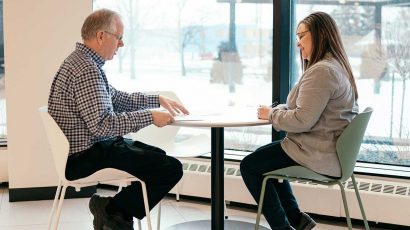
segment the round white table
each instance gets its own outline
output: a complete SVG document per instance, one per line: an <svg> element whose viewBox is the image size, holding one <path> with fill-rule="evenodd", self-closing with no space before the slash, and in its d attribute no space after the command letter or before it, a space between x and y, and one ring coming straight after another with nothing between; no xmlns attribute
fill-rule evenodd
<svg viewBox="0 0 410 230"><path fill-rule="evenodd" d="M251 108L247 109L227 109L222 112L224 113L217 113L200 116L183 117L179 120L177 117L176 121L171 125L189 127L211 127L211 214L211 220L205 220L186 222L175 225L166 230L196 229L219 230L228 229L237 230L254 228L254 224L240 221L228 220L224 220L224 134L224 127L234 127L255 126L271 124L266 120L261 120L257 118L256 112L256 108ZM266 227L260 226L261 230L267 229Z"/></svg>

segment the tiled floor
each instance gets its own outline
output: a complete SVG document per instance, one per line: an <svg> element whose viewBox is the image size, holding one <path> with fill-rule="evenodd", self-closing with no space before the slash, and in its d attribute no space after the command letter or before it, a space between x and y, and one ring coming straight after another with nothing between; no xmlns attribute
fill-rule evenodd
<svg viewBox="0 0 410 230"><path fill-rule="evenodd" d="M42 230L46 229L48 219L52 204L52 200L42 201L18 202L9 203L8 190L6 186L0 186L0 230ZM210 208L209 203L189 200L182 200L178 202L171 196L164 199L162 203L161 225L161 229L165 229L170 226L183 222L194 220L210 219ZM59 227L62 230L92 230L92 216L88 209L88 197L81 199L68 199L64 201ZM233 220L238 220L250 222L255 222L255 211L247 209L235 208L228 206L229 218ZM344 223L328 223L318 220L318 225L314 228L319 230L323 229L336 230L347 229ZM98 189L98 193L104 195L113 195L115 191L107 189ZM156 221L157 211L152 212L153 227L156 229ZM262 219L262 225L267 226L266 220ZM145 221L143 221L143 229L147 229L145 225ZM135 220L135 229L138 229L137 223Z"/></svg>

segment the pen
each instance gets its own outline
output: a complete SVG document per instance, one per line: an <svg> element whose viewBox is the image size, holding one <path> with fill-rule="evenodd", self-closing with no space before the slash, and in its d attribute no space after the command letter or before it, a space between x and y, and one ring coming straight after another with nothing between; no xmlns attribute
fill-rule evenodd
<svg viewBox="0 0 410 230"><path fill-rule="evenodd" d="M274 101L271 105L270 107L272 108L276 107L279 103L276 101Z"/></svg>

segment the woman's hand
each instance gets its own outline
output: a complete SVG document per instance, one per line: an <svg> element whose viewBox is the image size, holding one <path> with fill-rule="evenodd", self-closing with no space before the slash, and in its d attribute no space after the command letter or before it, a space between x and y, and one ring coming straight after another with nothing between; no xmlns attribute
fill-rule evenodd
<svg viewBox="0 0 410 230"><path fill-rule="evenodd" d="M257 110L257 115L259 119L268 120L269 120L269 113L272 108L271 106L264 105L260 105L258 109Z"/></svg>
<svg viewBox="0 0 410 230"><path fill-rule="evenodd" d="M181 104L180 104L174 100L171 99L167 97L160 95L159 94L159 99L160 105L164 108L169 111L169 112L172 116L176 116L178 114L182 114L180 113L187 115L189 114L189 111Z"/></svg>

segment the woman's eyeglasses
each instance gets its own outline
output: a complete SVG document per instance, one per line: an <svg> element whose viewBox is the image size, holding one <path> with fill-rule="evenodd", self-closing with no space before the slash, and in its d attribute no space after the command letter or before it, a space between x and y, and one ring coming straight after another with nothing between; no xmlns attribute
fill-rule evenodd
<svg viewBox="0 0 410 230"><path fill-rule="evenodd" d="M307 31L301 31L303 32L296 33L296 36L297 42L301 42L299 41L304 37L307 32L309 32L309 30L305 30Z"/></svg>

